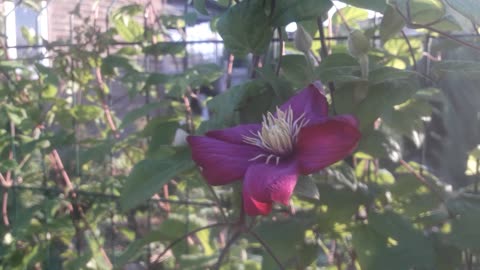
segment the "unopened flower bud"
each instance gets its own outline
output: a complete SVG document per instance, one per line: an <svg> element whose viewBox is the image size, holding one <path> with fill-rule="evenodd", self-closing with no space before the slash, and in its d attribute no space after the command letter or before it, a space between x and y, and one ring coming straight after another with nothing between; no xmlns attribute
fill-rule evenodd
<svg viewBox="0 0 480 270"><path fill-rule="evenodd" d="M355 57L359 57L360 56L368 53L370 45L368 38L359 30L353 30L350 34L348 38L348 42L347 44L349 53L353 56Z"/></svg>
<svg viewBox="0 0 480 270"><path fill-rule="evenodd" d="M301 25L297 24L297 29L295 33L294 43L296 48L302 52L304 53L308 53L309 52L312 45L312 38L310 35Z"/></svg>

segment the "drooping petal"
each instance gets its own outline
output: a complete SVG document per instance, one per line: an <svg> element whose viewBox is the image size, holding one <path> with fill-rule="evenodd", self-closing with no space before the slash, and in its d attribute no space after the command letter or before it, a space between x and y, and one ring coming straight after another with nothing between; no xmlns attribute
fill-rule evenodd
<svg viewBox="0 0 480 270"><path fill-rule="evenodd" d="M261 202L256 200L251 196L245 193L245 191L244 190L242 197L243 195L243 201L245 212L250 216L263 215L267 215L271 212L272 206L272 202Z"/></svg>
<svg viewBox="0 0 480 270"><path fill-rule="evenodd" d="M256 164L249 167L246 173L243 186L243 192L244 206L245 210L248 215L265 215L269 213L273 202L278 202L287 205L289 201L297 181L297 171L296 164L292 162L278 164L280 165L270 164Z"/></svg>
<svg viewBox="0 0 480 270"><path fill-rule="evenodd" d="M239 125L234 127L218 130L210 131L205 134L206 136L218 139L224 141L237 144L242 144L244 136L249 136L249 137L253 136L251 133L256 134L259 129L260 131L261 125L259 124L245 124L243 125Z"/></svg>
<svg viewBox="0 0 480 270"><path fill-rule="evenodd" d="M227 184L244 176L247 169L250 165L255 164L255 162L249 160L263 153L260 148L254 146L234 144L203 136L189 136L187 140L191 147L192 151L192 158L201 169L203 175L209 184L214 185L222 185Z"/></svg>
<svg viewBox="0 0 480 270"><path fill-rule="evenodd" d="M293 96L285 103L279 108L284 111L291 107L294 115L294 119L296 119L305 113L305 118L309 120L309 125L315 124L324 120L324 119L328 114L328 103L322 89L321 88L323 87L319 81L311 84Z"/></svg>
<svg viewBox="0 0 480 270"><path fill-rule="evenodd" d="M352 116L344 115L342 116L329 118L323 122L318 124L305 127L300 131L297 142L296 149L296 157L299 169L302 174L310 174L320 170L344 158L352 152L357 145L360 138L361 134L358 128L358 121Z"/></svg>

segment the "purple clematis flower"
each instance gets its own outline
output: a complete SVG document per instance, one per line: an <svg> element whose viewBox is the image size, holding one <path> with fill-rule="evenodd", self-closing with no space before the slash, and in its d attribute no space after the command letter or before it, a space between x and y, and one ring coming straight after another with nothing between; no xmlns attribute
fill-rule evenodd
<svg viewBox="0 0 480 270"><path fill-rule="evenodd" d="M261 124L247 124L225 129L210 131L203 136L189 136L187 140L192 149L192 158L200 168L203 176L210 185L224 185L243 178L243 205L247 215L267 215L271 211L273 201L288 205L292 193L296 184L299 174L307 175L318 171L344 158L354 150L361 136L356 118L350 115L344 115L328 117L328 102L323 94L320 82L310 85L293 96L273 113L266 113Z"/></svg>

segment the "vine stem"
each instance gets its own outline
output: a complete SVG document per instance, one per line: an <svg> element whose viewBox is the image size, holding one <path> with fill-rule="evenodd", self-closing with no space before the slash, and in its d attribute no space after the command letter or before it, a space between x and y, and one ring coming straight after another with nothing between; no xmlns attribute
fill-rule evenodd
<svg viewBox="0 0 480 270"><path fill-rule="evenodd" d="M227 243L223 249L222 250L216 264L214 268L216 270L220 270L221 265L224 258L227 254L230 249L230 248L238 239L241 235L241 231L237 231Z"/></svg>
<svg viewBox="0 0 480 270"><path fill-rule="evenodd" d="M155 263L156 263L162 260L161 259L170 249L181 241L196 233L201 231L204 230L217 227L221 227L231 225L231 223L214 223L216 224L212 224L202 227L198 228L187 233L181 236L169 244L157 257L154 262Z"/></svg>
<svg viewBox="0 0 480 270"><path fill-rule="evenodd" d="M413 49L413 48L409 39L405 32L402 29L401 33L407 44L409 51L410 54L413 61L413 69L416 70L417 70L417 64L415 56Z"/></svg>
<svg viewBox="0 0 480 270"><path fill-rule="evenodd" d="M106 89L106 85L103 79L103 78L100 67L96 67L95 70L95 74L96 80L100 88L101 95L100 96L105 117L107 123L114 134L115 138L119 138L120 136L118 132L118 130L112 116L111 111L104 97L104 92L102 92Z"/></svg>
<svg viewBox="0 0 480 270"><path fill-rule="evenodd" d="M254 237L265 249L269 254L275 261L278 266L281 270L286 270L286 267L284 266L283 265L278 258L273 252L270 247L258 234L251 230L247 232Z"/></svg>
<svg viewBox="0 0 480 270"><path fill-rule="evenodd" d="M223 208L222 207L220 200L217 195L215 191L211 185L207 184L208 189L209 189L212 194L214 200L216 204L219 209L221 215L224 220L227 221L227 216Z"/></svg>
<svg viewBox="0 0 480 270"><path fill-rule="evenodd" d="M64 181L65 187L65 193L71 197L73 201L76 201L77 195L75 191L72 183L68 174L65 169L61 158L56 149L54 149L51 154L51 158L54 163L54 168L59 171ZM84 224L89 231L91 231L93 237L104 259L110 268L114 267L113 266L108 256L94 232L94 231L86 218L85 214L81 206L76 203L69 203L69 211L73 221L74 219L74 207L76 208ZM76 224L75 220L73 224Z"/></svg>

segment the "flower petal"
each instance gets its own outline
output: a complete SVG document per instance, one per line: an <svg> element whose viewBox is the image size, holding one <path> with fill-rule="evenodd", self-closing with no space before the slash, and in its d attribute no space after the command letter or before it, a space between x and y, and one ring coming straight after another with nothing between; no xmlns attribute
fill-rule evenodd
<svg viewBox="0 0 480 270"><path fill-rule="evenodd" d="M323 85L318 81L311 84L293 96L285 103L279 108L284 111L291 107L294 115L294 119L296 119L305 113L305 118L309 120L309 125L317 123L323 121L328 114L328 103L324 94L323 93Z"/></svg>
<svg viewBox="0 0 480 270"><path fill-rule="evenodd" d="M263 152L256 146L234 144L203 136L189 136L187 140L191 147L192 151L192 158L201 169L203 175L209 184L214 185L222 185L227 184L244 176L247 168L251 165L256 163L250 160Z"/></svg>
<svg viewBox="0 0 480 270"><path fill-rule="evenodd" d="M224 141L237 144L243 144L243 136L253 136L252 132L256 134L259 129L260 131L261 125L259 124L246 124L244 125L240 125L230 128L223 129L210 131L206 133L206 136L210 137Z"/></svg>
<svg viewBox="0 0 480 270"><path fill-rule="evenodd" d="M318 124L305 127L300 131L296 147L296 158L298 162L300 172L303 174L310 174L320 170L344 158L352 152L357 145L361 135L358 129L358 122L353 116L347 115L329 118L323 122Z"/></svg>
<svg viewBox="0 0 480 270"><path fill-rule="evenodd" d="M297 181L297 170L295 162L290 162L277 165L273 164L256 164L249 167L246 173L243 186L243 191L244 207L248 215L267 215L271 210L271 204L274 202L279 202L287 206Z"/></svg>

